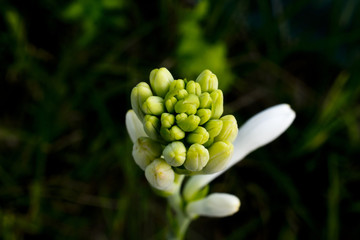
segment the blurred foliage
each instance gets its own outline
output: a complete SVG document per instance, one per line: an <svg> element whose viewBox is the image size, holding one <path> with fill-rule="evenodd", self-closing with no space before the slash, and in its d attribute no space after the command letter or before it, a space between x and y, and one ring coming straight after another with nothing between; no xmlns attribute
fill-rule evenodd
<svg viewBox="0 0 360 240"><path fill-rule="evenodd" d="M130 108L129 95L131 88L141 81L147 81L151 69L163 66L169 68L175 77L184 76L193 79L206 67L218 75L221 85L225 90L226 111L235 114L240 124L257 112L274 104L288 102L297 112L296 122L278 140L252 154L213 183L209 191L229 192L238 195L242 202L241 210L234 216L222 219L201 218L191 224L187 239L358 239L360 235L360 223L356 221L360 214L360 197L359 193L360 173L359 155L360 137L359 121L360 117L360 28L360 3L355 0L256 0L229 0L135 1L113 0L36 1L2 0L0 6L0 231L0 239L163 239L166 226L165 201L152 192L141 171L134 163L131 156L132 145L124 125L125 112Z"/></svg>

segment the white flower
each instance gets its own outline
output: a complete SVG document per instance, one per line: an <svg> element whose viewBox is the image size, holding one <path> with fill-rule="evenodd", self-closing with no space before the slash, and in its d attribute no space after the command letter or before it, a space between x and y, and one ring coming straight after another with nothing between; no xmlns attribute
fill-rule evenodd
<svg viewBox="0 0 360 240"><path fill-rule="evenodd" d="M262 146L267 144L275 139L283 133L291 124L295 118L295 113L288 104L281 104L269 108L257 114L247 121L239 130L237 137L233 143L234 147L233 155L225 169L217 173L205 175L198 175L191 177L184 187L184 196L187 201L189 201L194 197L196 193L213 180L242 159L251 152Z"/></svg>
<svg viewBox="0 0 360 240"><path fill-rule="evenodd" d="M147 137L147 135L144 130L143 125L135 113L134 110L129 110L126 114L126 127L130 137L133 143L135 143L139 137Z"/></svg>
<svg viewBox="0 0 360 240"><path fill-rule="evenodd" d="M258 148L265 145L274 140L278 137L291 125L295 118L295 113L288 104L280 104L269 108L257 114L250 119L241 127L239 129L238 135L233 143L234 147L233 155L224 170L213 174L201 175L197 175L190 178L187 182L184 189L184 196L187 201L191 201L198 191L199 191L205 186L232 166L239 162L247 155ZM140 137L148 136L143 129L143 125L133 110L129 110L126 115L126 126L133 143Z"/></svg>
<svg viewBox="0 0 360 240"><path fill-rule="evenodd" d="M219 217L224 217L229 216L237 212L240 206L240 200L235 196L230 194L222 193L213 193L200 200L194 201L189 203L186 208L186 212L190 218L195 218L196 216Z"/></svg>

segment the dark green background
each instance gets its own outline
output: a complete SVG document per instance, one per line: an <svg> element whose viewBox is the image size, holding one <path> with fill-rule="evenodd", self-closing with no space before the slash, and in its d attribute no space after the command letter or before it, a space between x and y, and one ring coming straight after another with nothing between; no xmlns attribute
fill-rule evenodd
<svg viewBox="0 0 360 240"><path fill-rule="evenodd" d="M163 239L167 224L165 200L152 192L142 172L133 161L131 155L132 146L124 124L125 113L130 107L129 95L132 88L140 81L148 81L150 70L163 66L169 68L175 78L195 79L206 67L216 74L225 93L225 113L234 114L240 125L258 111L279 103L289 103L298 115L294 123L279 139L255 152L211 184L210 192L226 192L238 195L243 203L238 213L228 219L200 218L191 224L187 239L279 239L283 240L302 239L360 239L360 166L359 162L360 134L359 126L360 110L360 2L356 0L240 0L127 1L123 0L86 0L64 1L40 0L35 1L3 0L0 4L0 239Z"/></svg>

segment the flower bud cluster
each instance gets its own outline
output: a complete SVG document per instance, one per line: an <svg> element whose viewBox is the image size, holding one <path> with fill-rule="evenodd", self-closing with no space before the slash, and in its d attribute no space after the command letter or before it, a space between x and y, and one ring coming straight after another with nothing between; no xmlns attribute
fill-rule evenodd
<svg viewBox="0 0 360 240"><path fill-rule="evenodd" d="M140 83L131 91L131 104L134 111L143 124L144 130L148 137L139 138L134 145L133 155L137 164L145 170L147 179L159 185L158 189L164 190L168 187L158 183L160 179L173 179L172 170L179 174L209 174L224 170L233 152L233 142L237 135L238 129L236 119L231 115L222 116L223 112L223 93L218 87L218 80L215 74L208 70L204 70L195 80L175 79L165 67L151 71L150 76L150 85L144 81ZM155 172L162 168L161 174Z"/></svg>

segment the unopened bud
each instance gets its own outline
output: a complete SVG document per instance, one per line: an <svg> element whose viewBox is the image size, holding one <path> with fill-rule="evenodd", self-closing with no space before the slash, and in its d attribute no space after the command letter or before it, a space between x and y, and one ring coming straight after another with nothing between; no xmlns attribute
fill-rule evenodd
<svg viewBox="0 0 360 240"><path fill-rule="evenodd" d="M186 113L181 113L176 115L176 122L177 124L183 131L188 132L194 131L198 126L200 122L200 117L193 115L188 116Z"/></svg>
<svg viewBox="0 0 360 240"><path fill-rule="evenodd" d="M167 113L163 113L161 116L161 126L166 128L170 128L175 122L175 116L173 114Z"/></svg>
<svg viewBox="0 0 360 240"><path fill-rule="evenodd" d="M209 148L214 142L214 138L209 138L207 142L203 144L205 146L203 147Z"/></svg>
<svg viewBox="0 0 360 240"><path fill-rule="evenodd" d="M132 108L140 120L142 120L144 116L144 114L142 111L142 106L144 102L145 102L147 98L153 95L150 87L147 83L143 82L140 82L137 86L132 89L131 96L131 104Z"/></svg>
<svg viewBox="0 0 360 240"><path fill-rule="evenodd" d="M167 163L175 167L183 165L184 162L186 158L186 149L185 145L181 142L180 141L176 141L167 145L163 151L163 155Z"/></svg>
<svg viewBox="0 0 360 240"><path fill-rule="evenodd" d="M169 164L165 162L166 161L160 158L156 158L151 164L146 167L145 172L146 179L147 179L151 186L158 190L164 191L170 188L171 188L174 183L175 177L175 173Z"/></svg>
<svg viewBox="0 0 360 240"><path fill-rule="evenodd" d="M159 139L160 126L161 124L159 119L155 116L150 115L146 115L144 118L144 129L146 134L151 138L157 140L155 139Z"/></svg>
<svg viewBox="0 0 360 240"><path fill-rule="evenodd" d="M212 99L211 109L212 111L212 115L211 119L216 119L220 118L223 113L223 94L221 90L214 90L210 95Z"/></svg>
<svg viewBox="0 0 360 240"><path fill-rule="evenodd" d="M200 106L198 107L203 108L211 108L212 100L209 93L207 92L203 92L199 97L200 102Z"/></svg>
<svg viewBox="0 0 360 240"><path fill-rule="evenodd" d="M223 126L218 136L215 137L215 141L224 141L233 142L235 139L238 133L238 129L237 122L234 116L232 115L228 115L221 117L219 120L223 122Z"/></svg>
<svg viewBox="0 0 360 240"><path fill-rule="evenodd" d="M210 148L208 149L209 151L210 158L208 163L201 172L205 174L210 174L218 172L224 169L227 165L232 155L233 151L233 147L232 143L228 142L219 141L212 144Z"/></svg>
<svg viewBox="0 0 360 240"><path fill-rule="evenodd" d="M232 215L238 211L240 206L240 202L239 198L235 196L230 194L220 193L213 193L208 196L200 200L194 201L189 203L186 208L187 213L190 218L195 218L196 216L217 217L224 217Z"/></svg>
<svg viewBox="0 0 360 240"><path fill-rule="evenodd" d="M188 143L193 144L195 143L202 144L206 143L209 139L209 134L206 130L205 128L198 126L200 127L198 127L188 135L186 139Z"/></svg>
<svg viewBox="0 0 360 240"><path fill-rule="evenodd" d="M173 113L174 111L175 104L177 103L177 99L174 97L169 97L171 98L166 98L165 103L166 108L169 113Z"/></svg>
<svg viewBox="0 0 360 240"><path fill-rule="evenodd" d="M215 138L220 133L223 126L223 122L222 121L217 119L212 119L214 120L209 120L204 126L209 134L210 138Z"/></svg>
<svg viewBox="0 0 360 240"><path fill-rule="evenodd" d="M186 86L186 89L189 94L194 94L198 96L202 95L201 94L201 87L199 83L193 81L189 81Z"/></svg>
<svg viewBox="0 0 360 240"><path fill-rule="evenodd" d="M194 114L196 113L200 103L199 100L198 96L197 96L193 94L190 94L185 97L185 98L178 101L175 105L175 112L178 113L185 113L189 115Z"/></svg>
<svg viewBox="0 0 360 240"><path fill-rule="evenodd" d="M202 125L208 121L211 117L211 113L212 113L210 109L198 109L197 113L195 114L200 117L200 121L199 125Z"/></svg>
<svg viewBox="0 0 360 240"><path fill-rule="evenodd" d="M127 130L133 143L135 143L138 138L148 136L145 132L144 129L143 124L133 110L129 110L126 114L125 122Z"/></svg>
<svg viewBox="0 0 360 240"><path fill-rule="evenodd" d="M161 156L162 150L162 149L161 145L157 142L147 137L139 137L135 142L133 146L133 149L132 154L134 159L136 163L141 169L145 170L146 167L155 159Z"/></svg>
<svg viewBox="0 0 360 240"><path fill-rule="evenodd" d="M185 84L184 80L180 79L176 80L175 79L172 83L171 81L169 92L171 92L177 90L185 89Z"/></svg>
<svg viewBox="0 0 360 240"><path fill-rule="evenodd" d="M211 92L217 89L218 89L218 80L215 74L214 74L209 70L204 70L204 71L200 73L196 80L200 85L203 92L204 91Z"/></svg>
<svg viewBox="0 0 360 240"><path fill-rule="evenodd" d="M182 89L178 91L177 90L176 97L179 101L180 100L185 98L190 94L186 91L188 90Z"/></svg>
<svg viewBox="0 0 360 240"><path fill-rule="evenodd" d="M162 127L160 130L160 134L163 138L165 141L170 142L183 139L185 136L185 132L179 128L179 127L175 125L176 126L172 126L170 129Z"/></svg>
<svg viewBox="0 0 360 240"><path fill-rule="evenodd" d="M143 110L145 114L149 114L158 116L162 114L165 110L164 104L164 100L160 97L158 96L149 96L142 106L142 110Z"/></svg>
<svg viewBox="0 0 360 240"><path fill-rule="evenodd" d="M161 68L159 69L155 69L151 71L150 76L150 84L156 95L157 95L163 98L165 96L169 89L171 82L174 80L173 77L169 71L165 68Z"/></svg>
<svg viewBox="0 0 360 240"><path fill-rule="evenodd" d="M187 152L186 160L184 164L184 166L187 170L194 171L199 171L203 169L208 163L209 159L209 151L203 145L199 144L196 143L191 145Z"/></svg>

